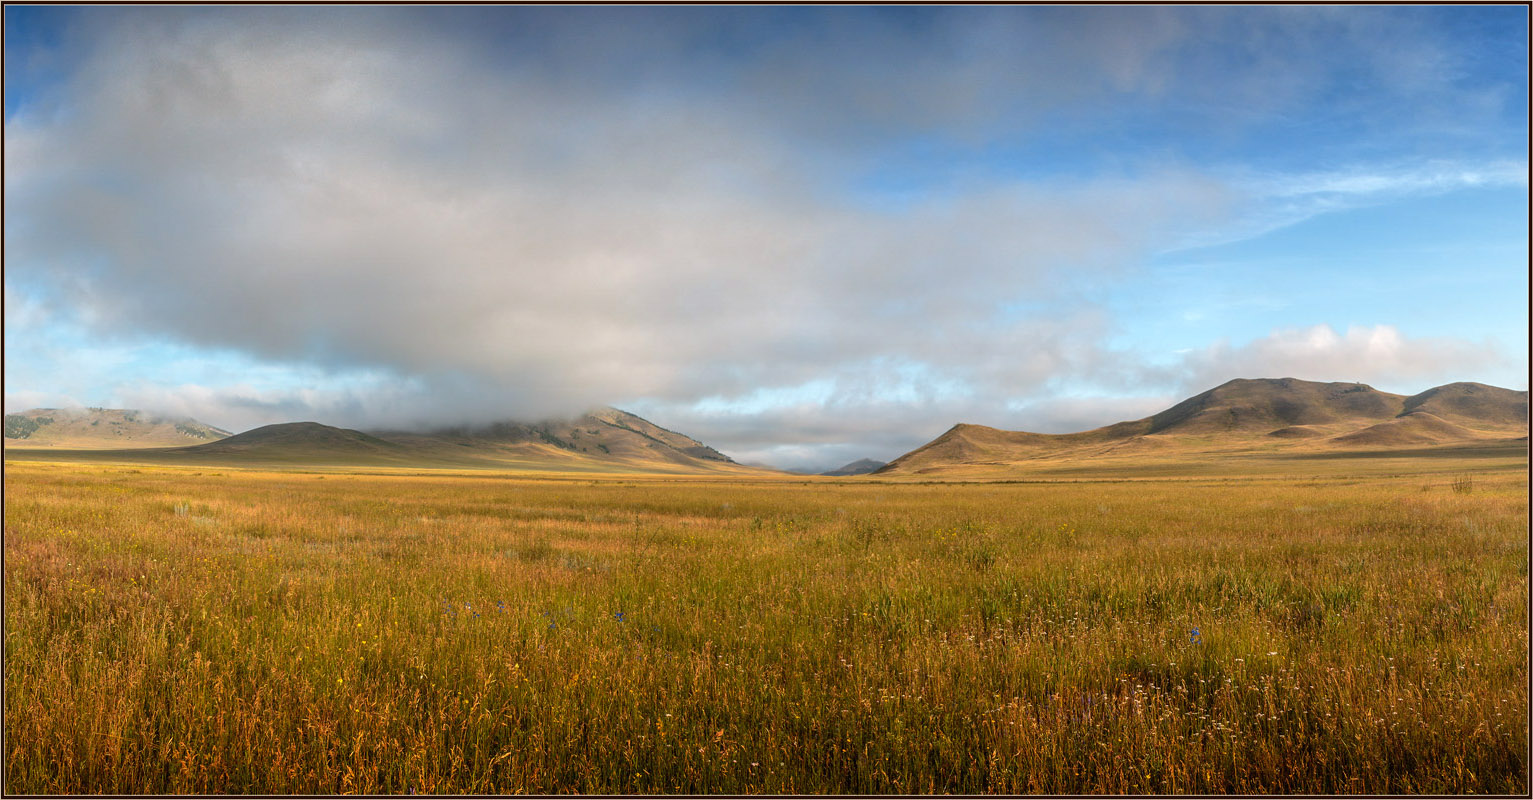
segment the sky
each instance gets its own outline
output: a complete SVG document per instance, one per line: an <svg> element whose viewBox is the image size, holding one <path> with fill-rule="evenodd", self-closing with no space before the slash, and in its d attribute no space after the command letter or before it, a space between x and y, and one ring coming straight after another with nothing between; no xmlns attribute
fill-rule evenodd
<svg viewBox="0 0 1533 800"><path fill-rule="evenodd" d="M4 409L79 405L135 408L188 416L231 430L300 419L361 428L560 418L610 404L706 442L739 461L818 470L865 457L889 461L961 422L1060 433L1143 417L1235 377L1364 382L1402 395L1458 380L1528 388L1528 38L1526 9L1517 6L637 7L33 7L5 6Z"/></svg>

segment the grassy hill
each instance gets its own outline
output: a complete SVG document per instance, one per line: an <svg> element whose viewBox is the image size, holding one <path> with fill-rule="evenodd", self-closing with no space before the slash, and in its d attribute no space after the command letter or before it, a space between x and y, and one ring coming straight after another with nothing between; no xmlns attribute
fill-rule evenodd
<svg viewBox="0 0 1533 800"><path fill-rule="evenodd" d="M229 436L229 432L188 418L161 416L137 410L92 408L54 409L39 408L4 416L4 447L80 449L156 448L200 444L219 440Z"/></svg>
<svg viewBox="0 0 1533 800"><path fill-rule="evenodd" d="M961 424L877 471L881 475L973 475L1027 471L1072 471L1088 466L1170 463L1214 457L1270 457L1281 461L1329 454L1377 457L1402 448L1437 448L1460 455L1468 450L1525 454L1528 429L1528 393L1473 383L1448 384L1409 397L1383 392L1358 383L1323 383L1286 379L1237 379L1199 394L1147 418L1071 434L1043 434Z"/></svg>

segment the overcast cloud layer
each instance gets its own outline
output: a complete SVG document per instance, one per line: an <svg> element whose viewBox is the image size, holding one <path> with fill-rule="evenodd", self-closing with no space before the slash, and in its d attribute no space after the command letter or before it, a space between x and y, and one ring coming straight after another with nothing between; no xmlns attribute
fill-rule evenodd
<svg viewBox="0 0 1533 800"><path fill-rule="evenodd" d="M317 388L123 382L112 390L121 404L177 411L228 427L305 417L358 426L542 417L618 403L744 458L798 466L901 453L958 421L1070 430L1143 415L1234 376L1401 381L1413 387L1517 360L1493 342L1403 335L1395 318L1345 327L1296 324L1240 344L1216 340L1175 356L1108 344L1121 334L1099 293L1136 273L1152 255L1287 225L1321 212L1481 185L1526 185L1526 164L1475 120L1504 118L1513 86L1463 86L1459 51L1444 48L1414 17L1344 10L974 9L935 13L835 9L215 9L100 9L76 16L59 41L14 70L37 78L6 120L6 339L60 324L105 342L170 342L313 373ZM1252 164L1142 146L1072 169L994 155L1021 146L1057 150L1068 166L1073 135L1124 124L1150 103L1184 110L1143 137L1175 142L1184 128L1239 139L1322 101L1334 104L1328 135ZM1412 128L1386 133L1371 120L1401 102L1415 110ZM1385 157L1347 150L1345 140L1389 135ZM7 385L7 409L60 388ZM1366 83L1368 93L1338 94L1345 81Z"/></svg>

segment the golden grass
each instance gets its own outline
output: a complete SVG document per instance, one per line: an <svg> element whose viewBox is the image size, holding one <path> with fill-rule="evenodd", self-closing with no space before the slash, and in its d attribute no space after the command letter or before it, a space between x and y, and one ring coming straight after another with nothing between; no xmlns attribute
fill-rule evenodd
<svg viewBox="0 0 1533 800"><path fill-rule="evenodd" d="M1441 464L1442 474L1075 483L928 485L879 482L445 474L322 474L10 462L5 473L5 791L10 793L842 792L1527 793L1527 474Z"/></svg>

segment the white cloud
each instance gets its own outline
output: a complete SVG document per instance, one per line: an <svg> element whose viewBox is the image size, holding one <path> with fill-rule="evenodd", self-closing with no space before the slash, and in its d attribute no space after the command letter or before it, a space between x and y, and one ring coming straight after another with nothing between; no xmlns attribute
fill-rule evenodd
<svg viewBox="0 0 1533 800"><path fill-rule="evenodd" d="M1183 387L1209 387L1231 378L1288 377L1320 381L1355 381L1392 387L1412 394L1442 383L1474 379L1478 372L1515 367L1509 358L1490 342L1475 343L1459 339L1430 337L1407 338L1393 325L1351 326L1343 334L1324 324L1305 328L1277 330L1267 336L1239 346L1221 342L1183 356L1175 370Z"/></svg>
<svg viewBox="0 0 1533 800"><path fill-rule="evenodd" d="M79 408L85 405L73 396L61 393L29 390L7 391L4 395L4 413L16 413L36 408Z"/></svg>

